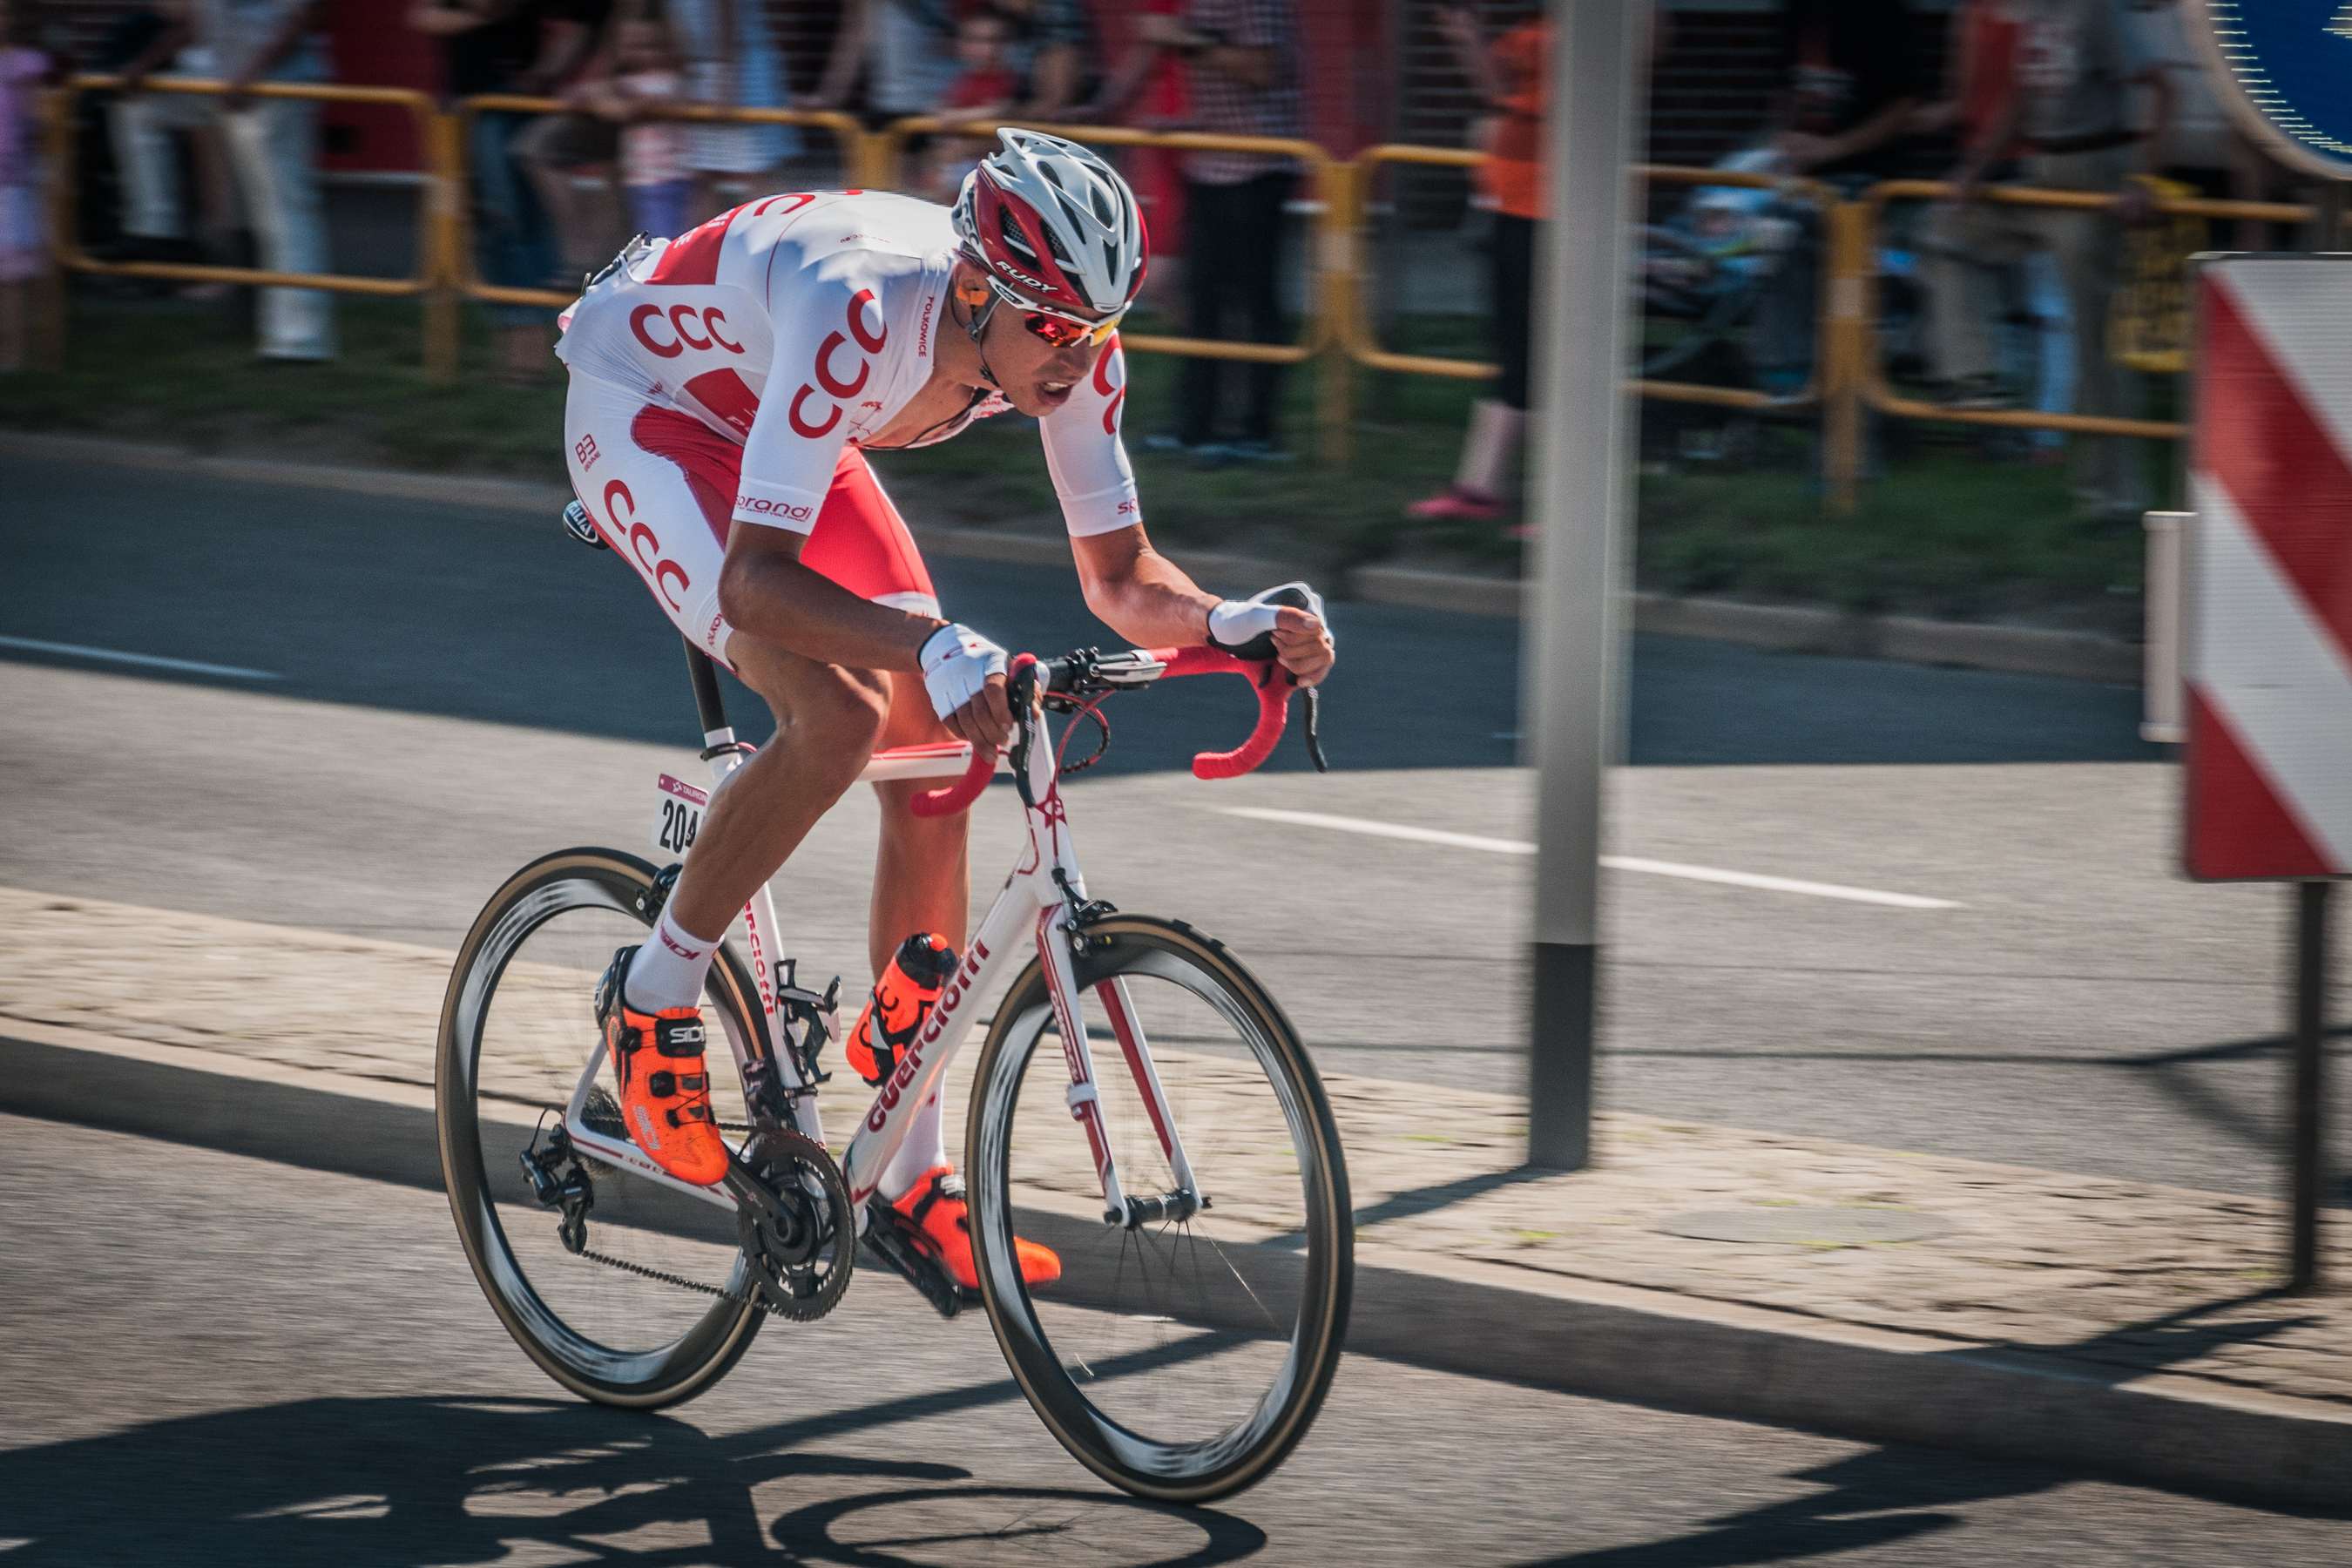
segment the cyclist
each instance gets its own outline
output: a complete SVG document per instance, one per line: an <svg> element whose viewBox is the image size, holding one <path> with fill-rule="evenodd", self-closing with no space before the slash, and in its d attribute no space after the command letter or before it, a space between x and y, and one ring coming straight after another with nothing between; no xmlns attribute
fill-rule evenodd
<svg viewBox="0 0 2352 1568"><path fill-rule="evenodd" d="M571 371L564 444L572 486L608 543L632 563L683 636L737 673L773 710L779 733L718 793L651 940L616 954L596 1002L633 1139L661 1168L689 1183L716 1184L729 1157L709 1110L698 1002L713 952L739 910L854 782L875 750L951 739L1002 748L1013 735L1003 648L941 614L923 561L864 454L930 444L1008 408L1036 419L1088 606L1124 640L1144 647L1208 643L1278 658L1300 683L1320 682L1335 657L1320 608L1213 596L1150 545L1119 432L1126 376L1116 331L1145 277L1147 239L1132 191L1099 156L1067 140L1009 128L963 183L953 209L881 192L790 193L746 204L674 240L635 240L564 314L559 353ZM868 943L877 976L908 934L930 931L961 947L970 897L965 817L916 818L909 803L927 784L877 784L883 812ZM961 1188L946 1157L935 1095L877 1186L961 1287L977 1288ZM1058 1277L1053 1253L1024 1240L1020 1265L1032 1284Z"/></svg>

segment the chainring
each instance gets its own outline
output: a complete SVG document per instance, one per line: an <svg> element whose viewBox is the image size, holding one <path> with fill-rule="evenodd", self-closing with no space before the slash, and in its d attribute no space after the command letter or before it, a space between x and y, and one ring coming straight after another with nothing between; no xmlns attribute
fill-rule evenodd
<svg viewBox="0 0 2352 1568"><path fill-rule="evenodd" d="M856 1250L855 1211L844 1174L823 1145L793 1130L772 1129L760 1132L744 1150L743 1158L769 1197L760 1207L739 1206L738 1227L743 1255L751 1263L763 1302L771 1312L795 1321L812 1321L829 1314L848 1286Z"/></svg>

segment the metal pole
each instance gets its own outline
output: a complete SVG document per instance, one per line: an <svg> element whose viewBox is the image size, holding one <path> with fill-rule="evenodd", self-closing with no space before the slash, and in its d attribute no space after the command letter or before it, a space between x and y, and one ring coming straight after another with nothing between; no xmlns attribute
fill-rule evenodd
<svg viewBox="0 0 2352 1568"><path fill-rule="evenodd" d="M1533 745L1538 780L1529 1163L1574 1170L1589 1162L1596 1024L1598 857L1604 769L1622 753L1622 589L1629 552L1627 363L1629 174L1634 141L1636 40L1648 18L1649 0L1572 0L1557 5L1548 135L1549 190L1538 274L1532 453L1539 532L1535 545L1537 603L1524 646L1523 729Z"/></svg>
<svg viewBox="0 0 2352 1568"><path fill-rule="evenodd" d="M1318 456L1325 464L1337 468L1346 465L1350 452L1354 363L1349 351L1349 314L1355 309L1356 254L1359 239L1358 168L1337 163L1325 165L1320 177L1323 211L1319 222L1308 225L1307 235L1313 248L1315 273L1310 286L1318 291L1322 340L1318 350Z"/></svg>
<svg viewBox="0 0 2352 1568"><path fill-rule="evenodd" d="M1824 215L1828 278L1819 373L1823 401L1823 463L1831 509L1838 516L1854 511L1864 464L1864 416L1862 387L1870 344L1870 325L1864 314L1864 300L1871 259L1872 209L1861 202L1832 201Z"/></svg>
<svg viewBox="0 0 2352 1568"><path fill-rule="evenodd" d="M467 149L459 132L460 118L455 110L444 110L427 121L427 140L434 185L429 232L421 238L434 258L434 281L423 301L423 363L427 380L436 384L453 384L460 374L461 281L464 271L463 209L467 198Z"/></svg>
<svg viewBox="0 0 2352 1568"><path fill-rule="evenodd" d="M49 374L65 369L69 300L64 258L70 247L66 240L77 226L79 187L74 168L75 137L72 113L75 99L68 87L50 88L43 97L42 116L50 174L47 255L30 291L27 353L32 368Z"/></svg>
<svg viewBox="0 0 2352 1568"><path fill-rule="evenodd" d="M2291 1201L2291 1290L2315 1290L2320 1284L2318 1216L2326 1180L2324 1136L2325 1058L2327 978L2327 911L2333 883L2309 880L2296 885L2296 971L2294 1005Z"/></svg>

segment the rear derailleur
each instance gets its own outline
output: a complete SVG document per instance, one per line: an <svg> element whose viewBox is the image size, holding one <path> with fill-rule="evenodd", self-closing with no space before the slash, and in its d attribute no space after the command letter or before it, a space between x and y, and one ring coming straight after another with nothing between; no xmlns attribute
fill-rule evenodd
<svg viewBox="0 0 2352 1568"><path fill-rule="evenodd" d="M573 1147L564 1126L559 1121L549 1131L543 1118L529 1146L518 1155L520 1166L537 1201L542 1207L560 1208L559 1237L568 1252L576 1256L583 1252L586 1243L586 1216L593 1205L593 1187L589 1173Z"/></svg>

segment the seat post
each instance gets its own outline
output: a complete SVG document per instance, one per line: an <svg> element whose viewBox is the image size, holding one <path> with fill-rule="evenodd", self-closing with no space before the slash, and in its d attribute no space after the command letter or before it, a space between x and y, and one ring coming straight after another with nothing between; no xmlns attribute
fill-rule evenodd
<svg viewBox="0 0 2352 1568"><path fill-rule="evenodd" d="M706 753L733 745L734 738L725 712L722 694L716 675L716 666L707 654L688 642L685 647L699 720L704 736Z"/></svg>

